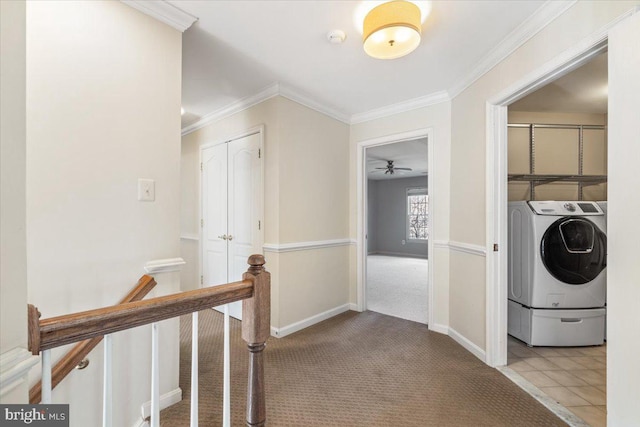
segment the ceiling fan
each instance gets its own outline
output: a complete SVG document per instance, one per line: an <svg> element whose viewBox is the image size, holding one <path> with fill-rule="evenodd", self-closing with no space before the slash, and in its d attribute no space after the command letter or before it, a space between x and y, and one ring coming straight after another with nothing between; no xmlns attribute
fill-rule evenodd
<svg viewBox="0 0 640 427"><path fill-rule="evenodd" d="M393 175L396 171L412 171L412 168L396 167L394 165L394 161L392 160L387 160L387 164L386 167L379 167L375 169L380 170L384 170L384 173L387 174Z"/></svg>

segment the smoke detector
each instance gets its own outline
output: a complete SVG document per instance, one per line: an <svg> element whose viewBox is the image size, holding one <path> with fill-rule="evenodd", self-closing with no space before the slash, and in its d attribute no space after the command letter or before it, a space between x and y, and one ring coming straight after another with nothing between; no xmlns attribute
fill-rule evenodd
<svg viewBox="0 0 640 427"><path fill-rule="evenodd" d="M341 30L332 30L327 33L327 39L330 43L335 44L341 44L346 38L346 34Z"/></svg>

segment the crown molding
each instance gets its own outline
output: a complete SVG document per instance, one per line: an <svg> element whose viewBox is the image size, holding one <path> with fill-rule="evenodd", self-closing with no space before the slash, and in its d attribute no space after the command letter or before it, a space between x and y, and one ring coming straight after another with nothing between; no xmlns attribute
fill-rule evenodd
<svg viewBox="0 0 640 427"><path fill-rule="evenodd" d="M317 101L310 96L281 83L279 85L279 95L316 111L342 122L349 125L352 117L332 107L330 107Z"/></svg>
<svg viewBox="0 0 640 427"><path fill-rule="evenodd" d="M275 83L256 94L243 98L224 107L207 114L196 122L187 126L182 129L181 135L184 136L197 130L209 124L220 120L247 109L271 98L277 96L281 96L342 122L350 124L350 117L346 114L333 108L327 106L313 99L309 96L301 92L279 83Z"/></svg>
<svg viewBox="0 0 640 427"><path fill-rule="evenodd" d="M485 56L473 71L447 91L439 91L431 94L360 113L349 115L333 107L324 104L314 99L309 95L280 83L276 83L256 94L237 101L205 115L195 123L182 128L182 137L209 124L249 108L275 96L279 95L347 124L355 124L386 117L428 106L450 101L507 57L545 27L577 2L577 0L549 0ZM120 0L148 14L143 8L148 8L149 4L165 4L177 10L179 9L161 0L146 1L138 0Z"/></svg>
<svg viewBox="0 0 640 427"><path fill-rule="evenodd" d="M355 114L351 117L350 124L355 124L377 119L412 110L449 101L451 99L449 95L446 91L440 91L428 95L407 100L402 102L371 110L366 112Z"/></svg>
<svg viewBox="0 0 640 427"><path fill-rule="evenodd" d="M481 60L471 73L457 83L448 91L452 99L456 97L494 67L500 63L521 46L576 3L578 0L549 0L537 10L524 22L520 25L507 36Z"/></svg>
<svg viewBox="0 0 640 427"><path fill-rule="evenodd" d="M450 97L446 91L442 91L366 112L350 116L343 112L328 106L299 91L280 83L275 83L258 93L234 102L224 107L207 114L195 122L183 128L180 135L184 136L208 125L254 106L275 96L281 96L346 124L354 124L388 116L448 101Z"/></svg>
<svg viewBox="0 0 640 427"><path fill-rule="evenodd" d="M174 28L182 32L189 28L198 18L163 0L121 0L121 2Z"/></svg>
<svg viewBox="0 0 640 427"><path fill-rule="evenodd" d="M279 95L279 84L274 84L253 95L243 98L217 110L207 114L194 123L182 128L181 135L184 136L197 130L204 127L209 124L220 120L247 109L273 97Z"/></svg>

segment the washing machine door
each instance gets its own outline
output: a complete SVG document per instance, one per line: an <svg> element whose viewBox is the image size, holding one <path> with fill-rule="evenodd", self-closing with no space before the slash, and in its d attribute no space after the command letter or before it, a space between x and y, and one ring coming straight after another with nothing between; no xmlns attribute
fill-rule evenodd
<svg viewBox="0 0 640 427"><path fill-rule="evenodd" d="M589 282L597 277L606 266L606 235L589 219L581 217L564 217L552 223L543 236L541 243L541 257L546 268L551 275L562 282L573 285L581 285Z"/></svg>

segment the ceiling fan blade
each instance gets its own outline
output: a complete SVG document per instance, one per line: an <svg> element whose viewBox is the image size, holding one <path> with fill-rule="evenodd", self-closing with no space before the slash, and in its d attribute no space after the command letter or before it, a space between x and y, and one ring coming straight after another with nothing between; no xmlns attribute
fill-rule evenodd
<svg viewBox="0 0 640 427"><path fill-rule="evenodd" d="M393 168L396 170L401 170L412 171L412 169L411 168L395 167Z"/></svg>

